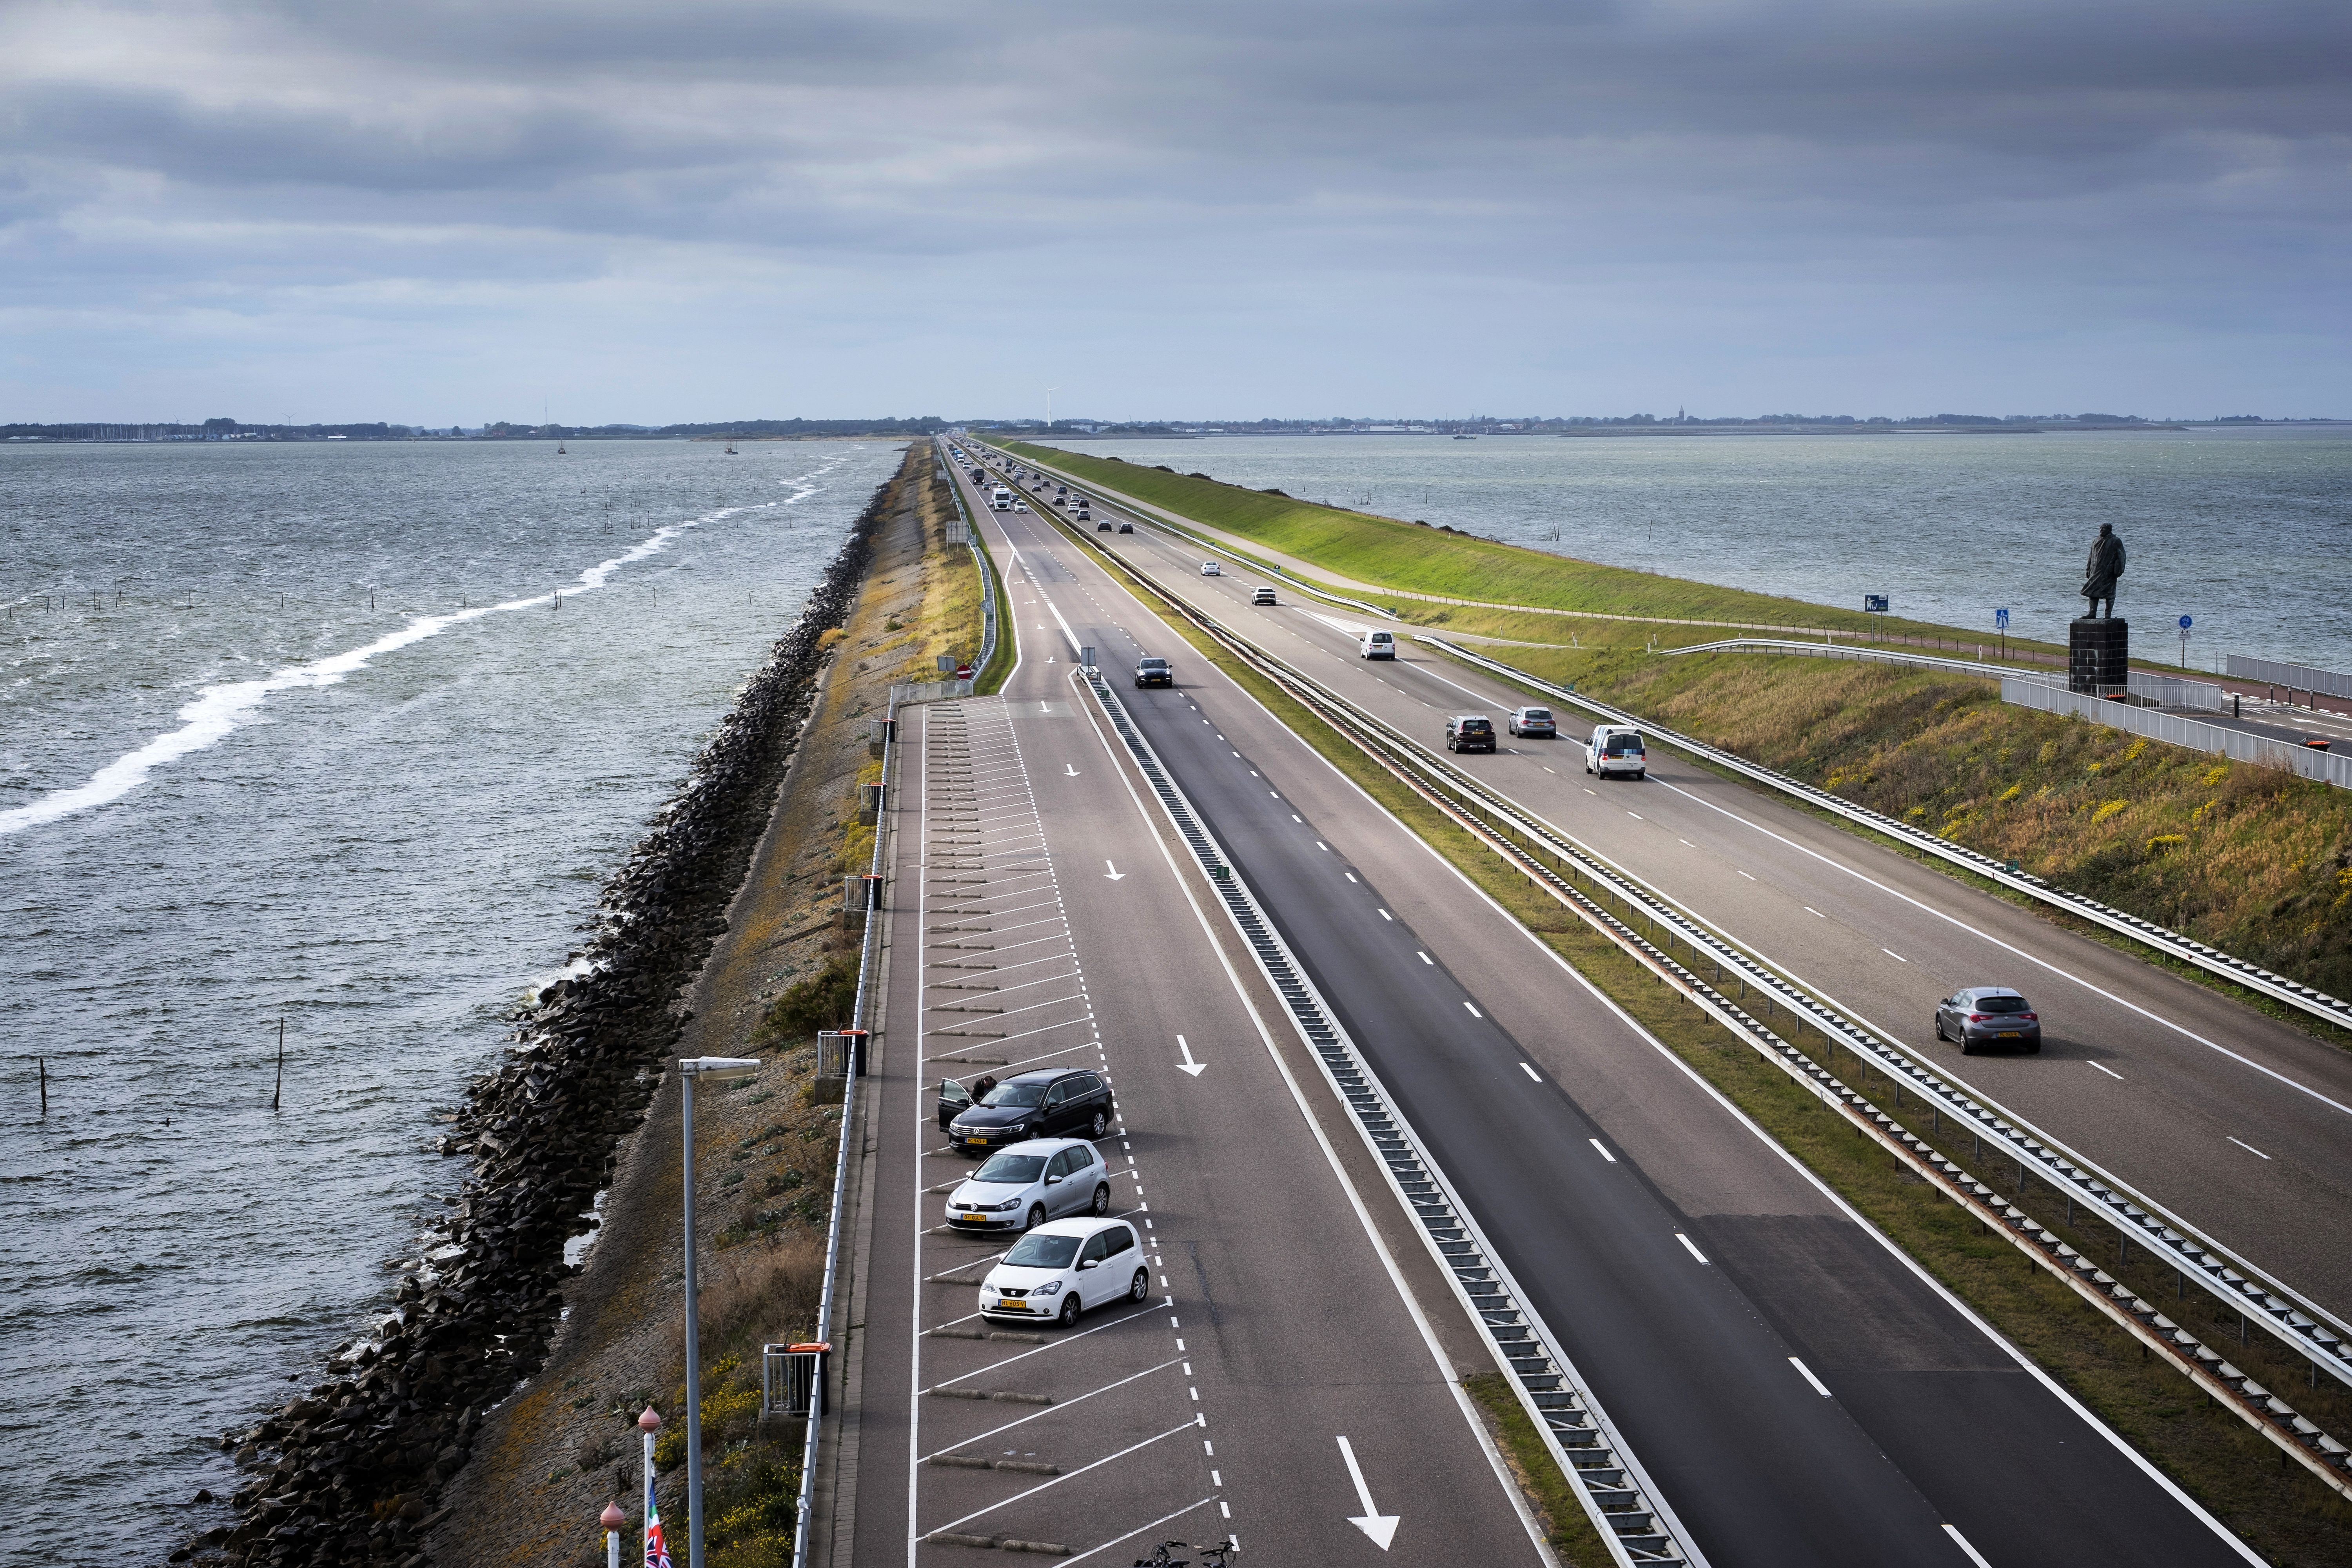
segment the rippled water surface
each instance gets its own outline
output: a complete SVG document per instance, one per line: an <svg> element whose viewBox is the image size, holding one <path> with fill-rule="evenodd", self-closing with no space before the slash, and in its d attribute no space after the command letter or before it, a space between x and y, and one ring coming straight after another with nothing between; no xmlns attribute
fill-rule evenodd
<svg viewBox="0 0 2352 1568"><path fill-rule="evenodd" d="M1574 556L1859 609L1864 593L1889 595L1895 613L1991 634L1997 607L2012 610L2012 630L2063 645L2090 542L2102 521L2115 524L2130 554L2116 612L2132 621L2136 652L2176 658L2179 616L2194 618L2189 663L2214 668L2228 650L2352 668L2352 426L2030 435L1734 436L1615 437L1386 436L1314 437L1211 437L1166 443L1057 441L1056 445L1486 534Z"/></svg>
<svg viewBox="0 0 2352 1568"><path fill-rule="evenodd" d="M212 1437L320 1373L322 1353L379 1310L424 1217L463 1174L430 1152L435 1113L496 1059L504 1014L525 986L562 971L597 893L805 596L898 449L889 443L744 446L645 442L551 448L499 444L90 447L0 449L0 1226L10 1264L0 1280L0 1480L19 1506L12 1560L153 1562L181 1531L223 1518L186 1500L237 1484ZM287 1038L282 1110L270 1110L279 1021ZM47 1059L48 1115L38 1115L35 1056Z"/></svg>

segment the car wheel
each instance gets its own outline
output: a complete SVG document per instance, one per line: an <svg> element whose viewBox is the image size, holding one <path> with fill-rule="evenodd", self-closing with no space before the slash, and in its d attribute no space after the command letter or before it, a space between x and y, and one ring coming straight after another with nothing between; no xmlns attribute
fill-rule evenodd
<svg viewBox="0 0 2352 1568"><path fill-rule="evenodd" d="M1945 1042L1947 1038L1939 1014L1933 1018L1933 1028L1935 1038L1938 1043Z"/></svg>
<svg viewBox="0 0 2352 1568"><path fill-rule="evenodd" d="M1066 1293L1062 1306L1057 1316L1057 1324L1064 1329L1069 1329L1076 1324L1082 1309L1076 1290L1073 1289Z"/></svg>
<svg viewBox="0 0 2352 1568"><path fill-rule="evenodd" d="M1135 1271L1128 1294L1131 1302L1141 1303L1146 1300L1149 1289L1148 1271L1139 1268Z"/></svg>
<svg viewBox="0 0 2352 1568"><path fill-rule="evenodd" d="M1646 769L1637 770L1633 777L1638 780L1642 780L1646 778Z"/></svg>
<svg viewBox="0 0 2352 1568"><path fill-rule="evenodd" d="M1968 1040L1964 1036L1959 1043L1964 1056L1972 1056L1977 1054L1977 1047L1975 1044Z"/></svg>
<svg viewBox="0 0 2352 1568"><path fill-rule="evenodd" d="M1024 1232L1034 1228L1045 1222L1046 1215L1043 1205L1033 1203L1026 1215L1024 1227Z"/></svg>
<svg viewBox="0 0 2352 1568"><path fill-rule="evenodd" d="M1097 1216L1108 1215L1110 1205L1110 1191L1107 1184L1098 1184L1094 1193L1090 1206L1090 1212Z"/></svg>
<svg viewBox="0 0 2352 1568"><path fill-rule="evenodd" d="M1090 1125L1090 1135L1092 1139L1100 1140L1106 1136L1109 1127L1109 1119L1104 1111L1098 1109L1093 1114Z"/></svg>

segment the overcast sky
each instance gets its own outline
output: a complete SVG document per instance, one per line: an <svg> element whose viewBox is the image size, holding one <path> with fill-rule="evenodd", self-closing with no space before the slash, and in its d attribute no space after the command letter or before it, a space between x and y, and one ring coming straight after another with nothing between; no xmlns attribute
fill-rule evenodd
<svg viewBox="0 0 2352 1568"><path fill-rule="evenodd" d="M2336 0L1686 0L1474 5L861 0L856 5L524 0L151 5L7 3L0 22L0 419L524 419L664 421L760 416L1042 415L1122 417L1693 412L2352 414L2352 6Z"/></svg>

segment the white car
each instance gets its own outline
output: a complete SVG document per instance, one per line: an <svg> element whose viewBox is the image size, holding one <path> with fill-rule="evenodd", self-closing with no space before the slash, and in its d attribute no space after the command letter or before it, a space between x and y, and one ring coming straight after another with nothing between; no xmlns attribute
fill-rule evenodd
<svg viewBox="0 0 2352 1568"><path fill-rule="evenodd" d="M1013 504L1012 510L1018 512L1029 512L1031 509L1024 500L1015 500Z"/></svg>
<svg viewBox="0 0 2352 1568"><path fill-rule="evenodd" d="M1603 779L1614 775L1642 779L1646 777L1646 757L1642 734L1634 727L1605 724L1595 728L1586 747L1585 771Z"/></svg>
<svg viewBox="0 0 2352 1568"><path fill-rule="evenodd" d="M1222 575L1221 566L1216 561L1206 561L1202 563L1199 574L1204 577L1213 577Z"/></svg>
<svg viewBox="0 0 2352 1568"><path fill-rule="evenodd" d="M1127 1221L1102 1217L1051 1221L1024 1235L983 1279L978 1294L982 1316L1000 1320L1035 1321L1050 1317L1065 1329L1075 1325L1083 1310L1124 1299L1136 1304L1146 1300L1150 1284L1135 1228Z"/></svg>
<svg viewBox="0 0 2352 1568"><path fill-rule="evenodd" d="M1084 1212L1105 1215L1109 1211L1111 1194L1103 1161L1092 1144L1080 1139L1036 1139L1009 1145L992 1155L972 1176L959 1184L945 1203L945 1218L950 1229L980 1233L1003 1229L1032 1229L1054 1217Z"/></svg>

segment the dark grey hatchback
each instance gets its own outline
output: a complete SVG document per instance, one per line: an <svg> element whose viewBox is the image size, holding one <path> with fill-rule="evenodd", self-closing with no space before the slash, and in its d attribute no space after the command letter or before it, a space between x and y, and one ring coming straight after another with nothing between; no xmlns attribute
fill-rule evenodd
<svg viewBox="0 0 2352 1568"><path fill-rule="evenodd" d="M975 1105L962 1086L951 1079L941 1082L939 1116L954 1147L974 1154L1029 1140L1062 1136L1099 1139L1107 1135L1117 1110L1110 1088L1097 1072L1080 1069L1042 1069L1013 1076L999 1082Z"/></svg>
<svg viewBox="0 0 2352 1568"><path fill-rule="evenodd" d="M2041 1021L2021 994L2005 987L1985 986L1961 990L1938 1003L1935 1017L1936 1038L1958 1042L1965 1055L1975 1054L1979 1046L2015 1045L2029 1053L2039 1053L2042 1043Z"/></svg>

